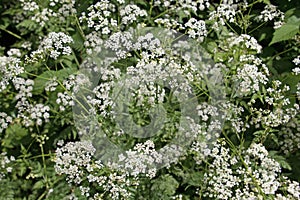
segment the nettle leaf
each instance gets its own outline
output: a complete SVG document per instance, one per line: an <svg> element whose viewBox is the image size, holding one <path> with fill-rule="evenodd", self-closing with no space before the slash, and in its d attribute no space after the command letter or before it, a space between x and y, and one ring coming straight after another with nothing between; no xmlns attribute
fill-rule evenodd
<svg viewBox="0 0 300 200"><path fill-rule="evenodd" d="M268 45L271 45L275 43L291 39L299 32L300 20L300 19L295 16L293 16L288 19L286 24L282 25L280 28L276 29L273 35L273 37L271 43Z"/></svg>

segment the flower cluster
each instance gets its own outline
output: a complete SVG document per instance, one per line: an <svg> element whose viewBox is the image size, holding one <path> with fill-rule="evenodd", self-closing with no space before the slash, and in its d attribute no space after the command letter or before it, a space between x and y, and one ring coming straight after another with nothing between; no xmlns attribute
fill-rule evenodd
<svg viewBox="0 0 300 200"><path fill-rule="evenodd" d="M212 20L214 19L216 21L214 25L215 29L216 28L218 27L218 23L222 24L220 25L225 25L226 20L227 21L233 23L231 22L235 22L235 17L237 8L237 4L232 4L226 1L223 2L223 3L218 6L217 10L210 12L210 16L209 19Z"/></svg>
<svg viewBox="0 0 300 200"><path fill-rule="evenodd" d="M66 174L69 182L73 182L78 184L82 181L84 173L84 170L92 170L91 163L91 159L95 151L95 149L90 142L86 141L81 141L83 142L74 142L68 143L64 146L56 150L56 162L55 169L58 174ZM101 164L96 166L101 167Z"/></svg>
<svg viewBox="0 0 300 200"><path fill-rule="evenodd" d="M24 68L21 64L21 63L20 59L15 57L12 55L11 55L7 57L5 56L1 56L0 59L0 73L1 77L0 84L0 91L5 90L7 85L8 85L13 78L24 72ZM11 52L10 54L13 52L11 51L9 52Z"/></svg>
<svg viewBox="0 0 300 200"><path fill-rule="evenodd" d="M140 174L144 174L148 177L152 178L155 177L156 173L156 168L154 167L149 169L149 166L153 165L153 163L161 163L162 161L162 155L156 151L154 147L155 147L154 143L152 141L148 140L143 144L137 144L133 149L133 150L126 151L126 155L120 154L119 157L119 162L123 163L124 161L124 165L116 166L118 164L111 164L119 169L123 169L122 168L127 171L133 176L137 176Z"/></svg>
<svg viewBox="0 0 300 200"><path fill-rule="evenodd" d="M52 32L48 34L48 36L43 39L39 48L43 50L49 57L54 59L56 60L59 56L64 55L70 55L72 52L72 50L70 46L69 46L72 42L73 44L73 39L69 36L62 32L57 32L59 33L53 32Z"/></svg>
<svg viewBox="0 0 300 200"><path fill-rule="evenodd" d="M15 157L12 156L8 157L6 152L2 152L0 155L0 182L1 180L1 179L5 177L6 174L12 172L13 168L10 166L12 162L16 161L15 160Z"/></svg>
<svg viewBox="0 0 300 200"><path fill-rule="evenodd" d="M279 142L281 149L285 154L292 154L298 150L299 148L300 150L300 126L299 119L297 118L293 118L293 119L289 121L286 125L282 127L279 133L281 139Z"/></svg>
<svg viewBox="0 0 300 200"><path fill-rule="evenodd" d="M290 89L290 87L286 85L282 86L282 82L278 80L274 81L272 81L272 86L268 88L266 88L266 93L265 100L268 105L275 107L272 109L258 109L254 107L251 107L251 112L253 112L254 116L251 121L251 123L256 124L260 123L264 126L271 127L277 127L282 124L288 123L291 119L297 115L297 110L299 110L299 106L297 103L291 104L290 100L286 97L285 93L287 93ZM253 101L253 102L249 104L255 104L255 101Z"/></svg>
<svg viewBox="0 0 300 200"><path fill-rule="evenodd" d="M264 9L258 17L257 15L257 20L266 22L271 21L275 19L279 20L274 23L274 28L279 28L283 23L284 17L284 13L277 9L277 7L271 4L264 6Z"/></svg>
<svg viewBox="0 0 300 200"><path fill-rule="evenodd" d="M56 0L51 0L48 2L49 8L44 8L45 5L41 5L39 4L41 3L30 0L19 0L24 11L25 11L24 16L19 16L20 19L24 19L26 17L30 18L30 19L38 24L43 27L47 25L50 20L51 22L53 18L57 23L64 23L67 18L73 15L77 12L75 8L75 0L64 0L60 1Z"/></svg>
<svg viewBox="0 0 300 200"><path fill-rule="evenodd" d="M111 169L105 169L111 171L111 173L107 175L105 174L101 175L100 171L106 168L100 161L93 162L92 158L94 155L96 150L93 146L91 142L87 141L83 141L79 142L70 142L65 145L56 149L56 161L55 169L58 174L63 174L67 175L67 179L69 183L74 183L78 185L82 195L97 200L95 199L103 198L107 197L113 199L117 199L121 198L126 199L133 195L127 190L127 187L134 187L138 183L136 179L131 180L125 171L119 174ZM86 182L90 184L96 185L99 191L95 193L91 191L90 187L86 187L81 185L82 182ZM85 176L87 172L89 174L86 178ZM61 146L64 143L60 142Z"/></svg>
<svg viewBox="0 0 300 200"><path fill-rule="evenodd" d="M145 10L141 10L140 7L137 6L133 4L134 5L127 5L122 9L120 11L120 15L122 19L121 23L125 25L130 24L136 21L138 17L145 17L147 16L147 12Z"/></svg>
<svg viewBox="0 0 300 200"><path fill-rule="evenodd" d="M147 1L135 0L49 0L45 1L31 0L4 1L0 5L0 117L0 199L181 199L300 199L300 176L298 172L300 149L300 132L299 106L300 97L299 2L290 0L285 2L262 0L155 0Z"/></svg>
<svg viewBox="0 0 300 200"><path fill-rule="evenodd" d="M197 38L200 42L203 41L204 37L207 36L207 32L206 28L205 21L201 20L196 20L195 18L191 18L185 25L187 30L187 34L192 38Z"/></svg>
<svg viewBox="0 0 300 200"><path fill-rule="evenodd" d="M263 198L270 195L277 198L281 196L281 191L283 190L288 193L291 198L299 198L299 183L288 180L286 181L282 181L280 176L281 168L278 162L268 156L268 151L260 144L252 144L248 149L241 152L237 155L233 157L230 153L230 149L226 148L224 144L217 144L213 150L211 155L214 160L210 166L208 172L205 173L205 177L207 184L207 192L205 192L205 196L218 199L244 199ZM288 184L293 189L288 189L284 186ZM243 164L239 166L241 160Z"/></svg>
<svg viewBox="0 0 300 200"><path fill-rule="evenodd" d="M103 0L105 1L100 1L95 4L90 6L87 10L88 10L87 16L85 12L83 12L81 18L80 16L80 21L83 22L83 21L87 21L87 26L97 31L101 30L101 34L106 35L110 33L114 28L115 30L118 25L117 20L112 17L114 12L116 12L116 6L108 1L109 0Z"/></svg>
<svg viewBox="0 0 300 200"><path fill-rule="evenodd" d="M8 116L6 113L2 112L0 112L0 133L8 127L8 126L12 121L12 117Z"/></svg>

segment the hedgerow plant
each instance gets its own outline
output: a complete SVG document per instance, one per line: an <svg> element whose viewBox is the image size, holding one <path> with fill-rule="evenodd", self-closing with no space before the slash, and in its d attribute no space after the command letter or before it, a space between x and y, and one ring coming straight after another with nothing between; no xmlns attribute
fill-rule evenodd
<svg viewBox="0 0 300 200"><path fill-rule="evenodd" d="M300 85L300 2L296 0L163 0L97 0L19 0L15 1L3 0L0 6L0 149L0 199L155 199L300 199L300 117L299 113ZM138 129L128 129L133 127L123 115L123 110L138 127L159 123L146 130L152 134L138 137ZM102 153L110 151L107 140L124 150L121 154L113 151L104 163ZM168 145L173 141L182 142L182 138L187 138L188 142L183 149ZM109 140L94 137L100 128ZM186 105L179 102L191 93L194 95ZM186 39L181 41L164 30L179 34ZM203 50L201 55L191 51L199 47ZM186 41L192 41L195 46L186 46ZM162 30L147 33L139 30ZM174 51L170 45L186 52ZM161 40L168 35L169 42ZM168 82L167 86L157 80ZM118 155L113 160L113 153Z"/></svg>

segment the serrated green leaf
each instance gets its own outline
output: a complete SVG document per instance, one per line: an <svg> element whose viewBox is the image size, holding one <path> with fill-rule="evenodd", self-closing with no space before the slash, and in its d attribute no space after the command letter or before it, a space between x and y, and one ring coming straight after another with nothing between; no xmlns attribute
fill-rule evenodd
<svg viewBox="0 0 300 200"><path fill-rule="evenodd" d="M299 32L299 25L293 24L285 24L279 28L274 32L272 40L269 46L275 43L291 39L292 38Z"/></svg>

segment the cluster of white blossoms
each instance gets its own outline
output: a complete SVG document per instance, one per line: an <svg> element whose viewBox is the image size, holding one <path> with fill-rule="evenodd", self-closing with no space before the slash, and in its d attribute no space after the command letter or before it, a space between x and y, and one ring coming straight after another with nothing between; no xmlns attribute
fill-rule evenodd
<svg viewBox="0 0 300 200"><path fill-rule="evenodd" d="M24 72L24 68L21 63L20 59L13 56L1 56L0 59L0 74L1 78L0 83L0 92L3 90L5 90L7 86L13 78Z"/></svg>
<svg viewBox="0 0 300 200"><path fill-rule="evenodd" d="M210 12L209 16L210 14L209 20L214 20L215 22L214 26L212 27L217 29L219 25L217 24L225 25L226 21L230 22L231 23L235 22L236 19L235 18L237 10L237 4L226 3L228 2L226 1L224 1L218 6L216 10Z"/></svg>
<svg viewBox="0 0 300 200"><path fill-rule="evenodd" d="M37 10L39 9L39 5L34 1L30 0L18 0L21 2L21 6L22 6L24 11L28 11L32 12Z"/></svg>
<svg viewBox="0 0 300 200"><path fill-rule="evenodd" d="M153 21L158 25L169 29L178 30L184 30L184 26L176 20L175 20L171 18L170 19L168 18L158 18Z"/></svg>
<svg viewBox="0 0 300 200"><path fill-rule="evenodd" d="M108 168L99 161L93 161L93 157L96 150L90 141L82 141L78 142L70 142L63 146L62 142L59 142L59 146L56 151L55 169L58 174L63 174L67 175L67 181L70 183L74 183L78 185L82 195L94 199L104 198L106 195L112 199L126 199L132 196L131 192L126 188L138 185L138 181L135 179L129 179L128 172L127 174L125 170L117 172L118 171L114 172L112 168ZM99 190L93 193L90 190L89 186L82 186L83 181L89 184L95 184ZM111 173L106 174L102 172L102 170L111 171ZM86 172L88 174L86 177Z"/></svg>
<svg viewBox="0 0 300 200"><path fill-rule="evenodd" d="M283 180L280 176L281 168L278 162L268 156L268 152L263 145L254 143L247 149L240 152L235 152L240 155L231 155L229 148L225 147L225 143L218 144L217 143L210 156L214 159L205 175L206 189L205 196L212 198L219 199L262 199L266 196L272 195L276 198L282 196L282 192L286 192L289 199L295 199L299 198L300 190L298 182L287 180ZM242 166L237 164L243 162Z"/></svg>
<svg viewBox="0 0 300 200"><path fill-rule="evenodd" d="M78 142L70 142L61 147L57 148L56 150L55 169L58 174L65 174L67 175L67 179L69 182L73 182L77 184L81 183L85 171L92 171L93 167L91 166L92 162L92 157L96 150L90 141L82 141ZM100 165L95 165L98 167L103 167Z"/></svg>
<svg viewBox="0 0 300 200"><path fill-rule="evenodd" d="M98 53L101 52L101 47L103 43L103 39L101 38L101 34L97 31L93 31L87 35L85 40L84 45L86 48L86 50L87 54L91 55L94 51L94 53Z"/></svg>
<svg viewBox="0 0 300 200"><path fill-rule="evenodd" d="M127 171L133 176L137 176L141 174L145 174L146 176L151 178L155 177L156 173L157 170L155 166L152 165L155 163L161 163L162 161L162 155L158 152L155 149L155 145L152 140L148 140L144 143L139 143L134 146L134 148L129 150L125 152L125 155L121 154L119 156L119 163L125 163L121 165L116 163L111 163L112 167L116 167L116 169L122 169L122 168Z"/></svg>
<svg viewBox="0 0 300 200"><path fill-rule="evenodd" d="M200 42L202 42L207 35L206 24L205 26L205 21L201 20L198 20L194 18L190 18L186 24L185 22L185 26L187 30L187 34L192 38L194 38L198 40Z"/></svg>
<svg viewBox="0 0 300 200"><path fill-rule="evenodd" d="M247 96L247 95L256 93L261 90L261 86L266 84L268 82L269 72L268 67L267 69L266 65L262 62L263 61L254 55L250 54L243 54L238 58L239 60L238 66L236 72L237 73L232 76L232 79L235 85L234 86L233 90L236 96ZM249 46L245 46L244 48L254 49L259 50L259 48L256 48L257 44L252 42ZM236 49L234 49L233 53L235 53Z"/></svg>
<svg viewBox="0 0 300 200"><path fill-rule="evenodd" d="M154 0L153 3L154 6L164 8L173 12L178 13L182 12L182 11L188 15L192 12L196 13L198 11L202 11L206 8L208 8L210 4L209 1L210 0L182 0L178 1L170 0Z"/></svg>
<svg viewBox="0 0 300 200"><path fill-rule="evenodd" d="M2 112L0 112L0 132L1 134L3 130L5 130L12 121L12 117L7 115L6 113Z"/></svg>
<svg viewBox="0 0 300 200"><path fill-rule="evenodd" d="M230 37L228 40L230 49L231 48L233 48L235 46L241 46L241 45L246 47L247 49L255 51L257 53L261 53L262 47L255 38L249 35L245 34L242 34L237 37L233 35L233 37Z"/></svg>
<svg viewBox="0 0 300 200"><path fill-rule="evenodd" d="M127 5L123 8L120 11L120 15L122 19L121 23L125 25L130 24L136 21L138 17L145 17L147 16L147 12L136 5L132 4L133 5Z"/></svg>
<svg viewBox="0 0 300 200"><path fill-rule="evenodd" d="M35 104L29 108L28 113L30 113L30 118L33 122L34 120L36 124L40 126L44 123L42 122L49 122L50 113L49 115L50 108L49 106L41 104Z"/></svg>
<svg viewBox="0 0 300 200"><path fill-rule="evenodd" d="M50 58L52 58L56 60L59 56L64 55L70 55L72 52L72 50L70 46L69 45L74 42L72 38L72 37L69 36L62 32L57 32L59 33L54 32L50 32L41 42L39 49L43 50L46 55L49 55Z"/></svg>
<svg viewBox="0 0 300 200"><path fill-rule="evenodd" d="M45 9L42 9L35 14L35 15L31 17L31 20L35 21L37 23L41 26L45 26L47 21L49 21L52 17L56 17L59 15L52 10L47 8L43 8Z"/></svg>
<svg viewBox="0 0 300 200"><path fill-rule="evenodd" d="M229 102L227 102L222 105L224 112L225 114L226 112L226 120L231 123L230 124L231 130L236 133L241 133L246 131L250 126L248 122L243 119L243 118L245 111L243 107L241 106L239 106Z"/></svg>
<svg viewBox="0 0 300 200"><path fill-rule="evenodd" d="M41 126L44 122L48 122L50 116L49 111L50 113L50 108L49 106L38 103L34 103L28 100L31 96L32 98L32 93L34 82L33 80L27 79L27 80L18 77L18 78L13 79L13 83L15 88L18 92L15 97L17 101L16 107L18 111L17 116L18 118L22 119L22 123L27 127L35 125Z"/></svg>
<svg viewBox="0 0 300 200"><path fill-rule="evenodd" d="M293 154L295 152L300 149L300 128L299 117L297 117L292 119L287 123L287 124L282 127L279 133L280 138L279 142L279 146L280 146L282 152L287 155L289 154Z"/></svg>
<svg viewBox="0 0 300 200"><path fill-rule="evenodd" d="M298 67L293 68L292 70L295 75L299 75L300 73L300 67L297 65L300 65L300 55L297 56L297 57L293 59L293 63Z"/></svg>
<svg viewBox="0 0 300 200"><path fill-rule="evenodd" d="M80 22L82 22L87 21L87 25L88 27L93 29L93 30L97 31L101 30L101 34L106 35L112 32L112 30L116 29L118 25L117 19L113 19L113 13L115 13L117 9L115 5L109 1L107 0L102 0L104 1L100 1L95 4L90 6L87 10L88 10L88 12L87 17L85 12L83 12L81 17L80 18Z"/></svg>
<svg viewBox="0 0 300 200"><path fill-rule="evenodd" d="M281 11L277 9L277 7L271 4L269 4L265 6L264 9L258 17L257 15L257 20L260 21L266 22L271 21L275 19L279 20L274 22L274 28L279 28L283 23L284 17L284 13Z"/></svg>
<svg viewBox="0 0 300 200"><path fill-rule="evenodd" d="M221 112L219 107L215 105L211 105L205 102L206 103L199 104L196 109L200 118L201 122L200 124L194 124L195 128L194 134L196 135L196 139L192 143L190 150L193 154L194 155L193 157L197 164L201 164L211 152L211 147L214 146L217 137L218 138L219 137L222 124L225 116L223 112Z"/></svg>
<svg viewBox="0 0 300 200"><path fill-rule="evenodd" d="M267 75L268 77L268 71L267 67L263 64L258 65L253 63L249 64L244 64L242 68L238 68L237 71L236 77L238 82L237 88L238 95L242 95L240 96L246 95L257 92L260 90L260 85L262 84L266 84L268 80ZM242 62L242 58L240 58L241 63Z"/></svg>
<svg viewBox="0 0 300 200"><path fill-rule="evenodd" d="M259 123L264 126L271 127L277 127L280 125L288 123L292 118L296 116L299 109L299 105L297 103L291 104L289 98L285 96L285 93L289 91L290 87L286 85L282 85L282 83L278 80L273 80L271 86L266 89L266 94L264 98L265 102L270 105L270 109L265 109L259 108L259 109L253 106L250 107L250 110L253 114L253 116L250 123L258 126L259 128ZM249 104L254 104L256 100L252 100L254 101Z"/></svg>
<svg viewBox="0 0 300 200"><path fill-rule="evenodd" d="M14 161L15 161L15 157L13 156L8 157L6 152L2 152L0 155L0 181L7 175L5 174L12 172L13 168L9 165Z"/></svg>
<svg viewBox="0 0 300 200"><path fill-rule="evenodd" d="M22 8L25 12L23 15L31 17L29 18L40 25L38 26L40 26L44 27L47 23L48 21L52 19L52 18L56 20L56 23L64 23L67 17L71 16L77 12L75 8L75 0L51 0L47 3L49 3L49 8L45 8L44 6L40 5L35 1L29 0L19 0L21 3ZM24 19L24 16L20 15L19 14L19 18Z"/></svg>
<svg viewBox="0 0 300 200"><path fill-rule="evenodd" d="M59 84L57 80L57 77L52 77L51 80L48 81L45 86L45 91L51 92L55 91L57 87Z"/></svg>
<svg viewBox="0 0 300 200"><path fill-rule="evenodd" d="M81 84L77 76L73 74L71 74L64 80L62 85L65 87L65 91L63 92L59 92L57 95L56 103L58 104L61 111L65 111L67 107L68 108L74 105L74 101L73 100L74 98L72 94L73 90L76 90L76 87L80 87L80 83ZM57 85L55 80L51 80L48 84L47 86L51 85L52 90L55 90Z"/></svg>
<svg viewBox="0 0 300 200"><path fill-rule="evenodd" d="M65 21L67 17L71 16L77 13L77 11L75 7L75 0L50 0L49 4L58 15L59 20L62 22L64 22ZM57 12L56 10L57 8Z"/></svg>

